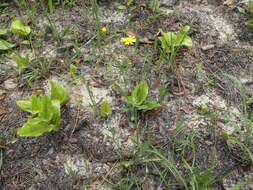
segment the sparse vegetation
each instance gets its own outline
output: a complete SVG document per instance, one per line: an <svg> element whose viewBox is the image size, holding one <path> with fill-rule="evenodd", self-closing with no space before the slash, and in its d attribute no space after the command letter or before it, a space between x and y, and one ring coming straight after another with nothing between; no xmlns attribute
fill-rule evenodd
<svg viewBox="0 0 253 190"><path fill-rule="evenodd" d="M0 4L0 189L6 190L37 189L91 190L95 189L122 190L146 190L150 189L171 190L253 190L253 126L252 31L248 28L252 26L253 1L198 1L124 0L120 1L98 0L85 1L81 0L2 0ZM64 86L52 81L60 81Z"/></svg>

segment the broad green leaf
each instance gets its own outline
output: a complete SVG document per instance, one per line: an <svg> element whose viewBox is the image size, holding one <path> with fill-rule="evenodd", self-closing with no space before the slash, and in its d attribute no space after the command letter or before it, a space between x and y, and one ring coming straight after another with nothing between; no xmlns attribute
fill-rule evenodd
<svg viewBox="0 0 253 190"><path fill-rule="evenodd" d="M146 81L144 80L138 84L134 89L132 92L132 101L134 106L140 106L145 100L148 94L148 85Z"/></svg>
<svg viewBox="0 0 253 190"><path fill-rule="evenodd" d="M40 118L35 118L28 120L22 127L17 130L17 134L20 136L39 136L46 132L49 132L53 130L52 125L49 125L49 123Z"/></svg>
<svg viewBox="0 0 253 190"><path fill-rule="evenodd" d="M127 96L126 95L125 100L127 103L128 104L134 105L134 103L132 97L133 96Z"/></svg>
<svg viewBox="0 0 253 190"><path fill-rule="evenodd" d="M185 26L181 28L179 33L183 35L187 35L190 30L190 26Z"/></svg>
<svg viewBox="0 0 253 190"><path fill-rule="evenodd" d="M245 14L246 12L247 11L243 8L239 6L236 7L240 13Z"/></svg>
<svg viewBox="0 0 253 190"><path fill-rule="evenodd" d="M175 44L177 45L175 46L192 46L192 40L188 35L188 31L189 33L190 27L188 26L186 26L182 28L177 36Z"/></svg>
<svg viewBox="0 0 253 190"><path fill-rule="evenodd" d="M59 130L60 128L61 117L60 106L60 101L56 100L52 100L52 108L53 116L51 120L51 123L54 124L54 130Z"/></svg>
<svg viewBox="0 0 253 190"><path fill-rule="evenodd" d="M54 106L53 108L52 102L49 96L46 95L42 97L41 100L41 107L39 113L39 117L45 119L43 120L51 121L51 120L53 117L54 111L53 113Z"/></svg>
<svg viewBox="0 0 253 190"><path fill-rule="evenodd" d="M56 100L60 101L61 106L62 105L68 101L69 99L69 95L67 91L61 86L58 83L54 82L50 82L51 88L51 98L52 100Z"/></svg>
<svg viewBox="0 0 253 190"><path fill-rule="evenodd" d="M101 110L102 115L110 115L112 112L110 104L108 101L103 101L100 107L100 112Z"/></svg>
<svg viewBox="0 0 253 190"><path fill-rule="evenodd" d="M29 58L27 54L25 57L15 56L10 57L16 62L19 68L24 68L22 69L27 68L29 67L28 62L29 64Z"/></svg>
<svg viewBox="0 0 253 190"><path fill-rule="evenodd" d="M162 37L159 37L159 41L160 40L162 44L162 48L166 50L168 52L170 52L172 47L173 46L174 46L176 38L177 38L176 34L172 32L165 32L162 30L160 30L160 31L162 35Z"/></svg>
<svg viewBox="0 0 253 190"><path fill-rule="evenodd" d="M188 36L178 35L177 38L176 43L175 41L176 46L188 46L189 47L193 45L192 43L192 39Z"/></svg>
<svg viewBox="0 0 253 190"><path fill-rule="evenodd" d="M0 50L8 50L16 46L15 45L15 44L10 43L4 40L0 39Z"/></svg>
<svg viewBox="0 0 253 190"><path fill-rule="evenodd" d="M148 102L140 106L138 106L138 109L143 111L144 112L157 108L162 106L158 103L156 102L151 102L153 101L149 102Z"/></svg>
<svg viewBox="0 0 253 190"><path fill-rule="evenodd" d="M8 29L0 29L0 35L6 35L8 33Z"/></svg>
<svg viewBox="0 0 253 190"><path fill-rule="evenodd" d="M16 102L19 107L23 110L27 112L33 113L32 112L32 104L30 100L21 100Z"/></svg>
<svg viewBox="0 0 253 190"><path fill-rule="evenodd" d="M29 26L25 26L24 22L20 19L15 19L17 20L12 21L11 26L11 32L15 34L22 35L26 36L30 34L31 30Z"/></svg>
<svg viewBox="0 0 253 190"><path fill-rule="evenodd" d="M39 97L35 96L31 96L30 100L31 104L31 113L34 115L38 114L39 113L40 113L42 106L42 99Z"/></svg>

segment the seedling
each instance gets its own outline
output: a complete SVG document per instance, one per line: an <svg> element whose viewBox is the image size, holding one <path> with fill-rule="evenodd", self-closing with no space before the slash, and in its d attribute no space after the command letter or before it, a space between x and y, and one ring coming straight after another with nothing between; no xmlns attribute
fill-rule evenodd
<svg viewBox="0 0 253 190"><path fill-rule="evenodd" d="M189 26L185 26L180 30L178 34L176 34L173 32L164 32L161 28L160 31L163 37L158 37L158 38L161 42L161 46L166 56L169 55L169 61L171 64L175 60L178 50L183 46L192 46L192 40L188 35L190 28Z"/></svg>
<svg viewBox="0 0 253 190"><path fill-rule="evenodd" d="M17 64L19 68L24 69L28 68L29 66L29 58L27 54L25 57L17 56L13 56L11 57Z"/></svg>
<svg viewBox="0 0 253 190"><path fill-rule="evenodd" d="M23 36L27 36L29 35L31 31L30 27L25 25L23 21L21 19L17 19L13 21L12 21L10 29L0 29L0 35L7 35L11 33L14 34ZM9 42L3 39L0 39L0 50L7 50L11 49L16 46L16 45Z"/></svg>
<svg viewBox="0 0 253 190"><path fill-rule="evenodd" d="M161 106L160 104L150 99L147 99L148 93L148 85L146 81L144 80L138 84L133 90L130 96L126 96L125 99L125 100L129 106L130 104L131 116L131 120L134 121L137 119L137 110L144 112L157 108Z"/></svg>
<svg viewBox="0 0 253 190"><path fill-rule="evenodd" d="M40 97L36 96L31 96L29 100L25 100L17 101L17 105L23 110L32 114L33 118L28 120L22 127L18 129L17 134L20 136L39 136L45 133L45 132L58 131L60 128L60 122L61 118L60 107L66 103L69 99L69 96L66 90L61 86L55 82L50 82L51 88L51 94L50 96L46 95Z"/></svg>
<svg viewBox="0 0 253 190"><path fill-rule="evenodd" d="M109 102L107 101L103 101L100 106L100 112L102 117L106 117L112 113L111 106Z"/></svg>

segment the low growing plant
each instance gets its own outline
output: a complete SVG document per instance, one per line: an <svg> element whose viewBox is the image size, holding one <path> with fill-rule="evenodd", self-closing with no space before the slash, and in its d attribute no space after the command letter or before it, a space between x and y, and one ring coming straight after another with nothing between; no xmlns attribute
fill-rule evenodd
<svg viewBox="0 0 253 190"><path fill-rule="evenodd" d="M178 34L177 34L173 32L164 32L161 28L160 31L162 35L162 36L157 38L161 41L161 46L164 52L164 55L169 57L169 62L173 64L174 59L175 60L178 50L183 46L192 46L192 40L190 36L188 36L188 34L190 30L190 26L186 26L182 28L181 28Z"/></svg>
<svg viewBox="0 0 253 190"><path fill-rule="evenodd" d="M133 120L133 121L137 119L137 112L138 110L144 112L157 108L161 106L160 104L151 99L147 98L148 94L148 90L149 90L147 82L144 80L137 84L136 86L132 91L130 96L126 96L125 99L125 100L129 106L130 104L131 116L131 120Z"/></svg>
<svg viewBox="0 0 253 190"><path fill-rule="evenodd" d="M10 29L0 29L0 36L2 36L10 34L14 34L22 36L28 36L30 34L31 30L31 28L24 23L23 20L19 19L16 19L12 21ZM17 45L14 44L9 42L4 39L0 39L0 50L7 50L11 49Z"/></svg>
<svg viewBox="0 0 253 190"><path fill-rule="evenodd" d="M46 132L57 131L60 129L61 115L60 109L62 105L64 105L69 99L69 95L65 89L61 86L55 82L50 82L51 88L51 95L35 96L31 96L29 100L23 100L17 101L17 105L23 110L32 114L33 118L28 120L22 127L18 129L17 134L20 136L39 136L45 133Z"/></svg>

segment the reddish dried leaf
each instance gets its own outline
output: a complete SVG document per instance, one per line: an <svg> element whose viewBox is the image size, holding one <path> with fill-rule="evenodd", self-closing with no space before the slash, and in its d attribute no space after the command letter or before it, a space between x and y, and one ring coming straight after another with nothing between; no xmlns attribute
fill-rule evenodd
<svg viewBox="0 0 253 190"><path fill-rule="evenodd" d="M0 147L5 147L6 145L6 141L2 140L0 140Z"/></svg>
<svg viewBox="0 0 253 190"><path fill-rule="evenodd" d="M230 7L233 5L233 0L224 0L223 5L226 5Z"/></svg>
<svg viewBox="0 0 253 190"><path fill-rule="evenodd" d="M1 116L8 113L8 112L5 108L1 107L0 108L0 116Z"/></svg>
<svg viewBox="0 0 253 190"><path fill-rule="evenodd" d="M143 38L139 38L139 41L140 43L153 44L154 42L150 40L150 39L146 37L141 37Z"/></svg>
<svg viewBox="0 0 253 190"><path fill-rule="evenodd" d="M185 112L186 113L190 113L195 110L196 110L196 108L192 106L188 105L189 106L182 106L180 109L180 110Z"/></svg>
<svg viewBox="0 0 253 190"><path fill-rule="evenodd" d="M84 61L81 59L75 58L77 59L73 59L72 62L73 64L77 64L77 65L82 63Z"/></svg>
<svg viewBox="0 0 253 190"><path fill-rule="evenodd" d="M6 97L6 93L4 93L0 95L0 101L3 101Z"/></svg>
<svg viewBox="0 0 253 190"><path fill-rule="evenodd" d="M129 36L135 36L134 32L130 29L126 31L126 34Z"/></svg>
<svg viewBox="0 0 253 190"><path fill-rule="evenodd" d="M157 76L154 83L152 84L151 89L156 89L160 86L161 78L160 80L160 75L157 75Z"/></svg>

